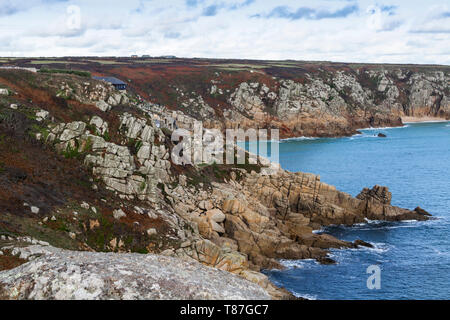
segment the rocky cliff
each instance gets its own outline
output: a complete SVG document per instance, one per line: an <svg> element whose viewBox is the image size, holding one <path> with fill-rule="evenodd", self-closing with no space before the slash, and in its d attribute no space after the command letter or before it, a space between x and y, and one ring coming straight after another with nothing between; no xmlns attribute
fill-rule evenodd
<svg viewBox="0 0 450 320"><path fill-rule="evenodd" d="M246 128L270 126L292 128L286 134L290 136L334 136L355 134L358 128L392 126L402 126L402 116L450 118L449 74L442 71L423 73L400 69L388 71L384 69L368 70L363 68L354 70L338 70L334 72L319 71L315 74L305 74L303 78L297 81L275 77L271 90L265 82L242 82L227 99L231 107L225 115L225 119L235 124L244 123Z"/></svg>
<svg viewBox="0 0 450 320"><path fill-rule="evenodd" d="M116 67L110 70L114 75L130 78L132 88L152 101L182 112L204 122L206 127L221 128L280 128L282 138L301 136L342 136L355 134L358 129L369 127L402 126L402 117L433 118L450 119L450 70L448 66L384 65L363 65L320 62L315 63L291 61L272 62L260 61L210 61L184 60L180 59L156 68L152 65L124 68Z"/></svg>
<svg viewBox="0 0 450 320"><path fill-rule="evenodd" d="M52 254L13 270L0 273L1 293L8 298L78 297L73 288L56 288L50 283L41 283L31 291L23 285L33 270L58 282L76 280L60 278L48 268L61 269L64 261L80 273L81 279L98 279L91 287L98 294L92 298L127 297L126 284L115 288L102 274L108 275L106 259L117 261L117 268L124 264L137 272L141 265L139 255L119 255L119 253L137 253L155 269L167 263L169 273L179 268L180 275L173 275L173 290L161 298L179 298L185 294L195 297L222 298L233 296L246 298L270 296L279 299L291 298L289 293L273 285L260 270L264 268L279 268L278 259L296 259L313 258L322 263L334 263L327 255L329 248L354 248L371 245L362 241L348 242L314 231L331 224L355 224L370 219L394 221L408 219L427 220L429 215L422 209L402 209L391 205L391 195L387 188L378 186L364 190L355 198L321 182L317 175L282 171L266 176L267 164L261 158L256 164L230 165L207 164L179 166L169 157L173 148L170 126L175 118L179 125L191 130L198 124L195 120L205 112L216 113L216 109L202 109L207 99L194 99L197 107L188 112L174 111L145 100L132 90L126 93L117 92L108 84L79 76L54 74L50 75L8 70L0 72L0 85L5 89L0 98L0 248L0 266L9 269L25 262L30 257L21 255L21 238L38 245L41 240L64 249L93 252L115 252L110 255L65 252L51 249ZM302 97L305 87L309 95L323 95L326 90L324 82L313 88L311 83L300 84L292 80L277 88L275 79L271 86L259 82L240 83L227 99L234 109L223 117L246 117L240 124L256 121L251 115L276 111L272 125L280 119L290 119L300 104L291 102ZM203 268L191 261L235 274L262 287L261 292L251 286L240 296L234 293L222 295L199 284L196 292L186 291L183 283L193 266L219 287L230 288L226 283L230 278ZM158 298L158 291L130 286L129 297ZM323 102L327 113L337 115L342 101L338 99L339 103ZM218 95L227 91L217 82L211 91ZM343 74L335 80L345 86L352 82ZM206 126L221 123L219 116L204 122ZM159 280L148 275L146 283L161 285ZM123 275L123 281L130 282L137 274ZM229 280L239 290L245 282ZM448 103L443 97L439 109L440 113ZM271 111L267 109L269 99L273 102ZM172 258L146 256L155 254ZM307 110L318 110L311 105Z"/></svg>

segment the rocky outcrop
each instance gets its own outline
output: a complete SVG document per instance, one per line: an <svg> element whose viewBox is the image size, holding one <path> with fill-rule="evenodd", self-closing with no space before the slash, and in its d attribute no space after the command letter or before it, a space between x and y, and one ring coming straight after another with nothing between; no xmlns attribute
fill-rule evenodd
<svg viewBox="0 0 450 320"><path fill-rule="evenodd" d="M277 259L301 259L312 258L324 263L332 262L327 256L327 248L355 248L364 244L360 241L353 243L339 240L329 235L312 233L313 231L332 224L343 224L350 225L363 222L367 219L395 221L408 219L424 220L428 219L428 214L417 209L413 211L396 207L391 205L391 195L387 188L376 186L372 190L366 189L356 198L339 191L335 187L322 183L319 177L312 174L294 173L279 170L279 173L269 176L262 175L255 172L246 174L241 181L231 180L226 183L214 183L211 195L207 196L200 190L179 186L174 189L168 188L165 191L168 196L172 197L178 214L193 224L200 235L217 245L216 252L238 251L246 257L239 266L246 266L257 271L261 268L280 268ZM222 256L218 252L215 257Z"/></svg>
<svg viewBox="0 0 450 320"><path fill-rule="evenodd" d="M407 82L407 84L411 87L410 91L409 102L406 106L406 114L412 116L430 116L449 117L450 111L449 80L449 75L441 71L433 74L412 74Z"/></svg>
<svg viewBox="0 0 450 320"><path fill-rule="evenodd" d="M124 113L120 129L124 132L125 146L106 141L102 136L108 131L108 123L94 115L89 124L95 127L95 132L87 131L87 124L80 121L66 124L50 125L47 141L55 144L57 149L64 153L86 153L84 160L86 165L92 167L93 174L102 178L104 182L109 189L118 193L125 198L131 199L136 198L155 201L156 185L162 182L169 182L169 173L171 164L168 160L170 155L163 143L165 139L164 134L150 122L143 118L139 119ZM136 155L132 154L128 145L128 141L132 141L136 149ZM156 139L160 145L156 145Z"/></svg>
<svg viewBox="0 0 450 320"><path fill-rule="evenodd" d="M366 219L396 221L408 219L424 220L428 218L424 215L417 215L417 212L399 208L391 205L391 194L386 187L375 186L372 190L364 189L358 197L354 198L347 194L339 191L334 187L321 182L320 177L312 174L281 172L277 175L264 177L250 176L244 181L244 186L256 195L260 201L268 207L275 209L278 215L288 217L293 213L302 215L310 220L308 224L314 228L334 224L344 224L349 225L362 222Z"/></svg>
<svg viewBox="0 0 450 320"><path fill-rule="evenodd" d="M354 70L338 70L331 72L320 70L315 73L305 73L299 81L281 78L270 86L263 82L243 82L229 95L228 103L232 106L224 114L226 127L256 128L261 127L282 127L282 137L303 136L339 136L355 134L358 128L392 126L402 126L401 116L405 116L450 118L450 104L448 86L450 75L444 71L413 72L403 69L369 69L361 68ZM209 123L213 127L221 127L221 123Z"/></svg>
<svg viewBox="0 0 450 320"><path fill-rule="evenodd" d="M32 246L16 249L15 253L24 259L31 259L31 261L17 268L8 271L0 272L0 299L25 300L170 300L198 299L233 300L265 300L270 299L270 295L260 286L224 271L204 266L193 260L183 260L170 257L151 255L81 252L67 251L51 247Z"/></svg>
<svg viewBox="0 0 450 320"><path fill-rule="evenodd" d="M345 71L308 75L303 80L274 78L270 81L240 81L234 90L223 87L219 80L207 92L228 102L228 109L211 109L210 100L182 90L187 114L191 107L198 110L191 116L143 101L116 93L100 83L93 89L89 83L72 91L71 86L65 86L60 98L71 92L80 101L89 101L89 105L80 107L85 114L67 122L57 122L53 113L58 110L55 106L47 111L40 108L7 108L8 113L31 111L37 120L28 132L66 157L79 160L93 174L86 188L94 194L88 204L79 199L76 214L69 205L70 217L60 220L60 208L38 221L38 225L52 226L69 237L82 250L99 250L147 252L156 253L232 273L259 285L273 298L290 298L289 294L275 287L260 270L264 268L281 268L279 259L315 259L321 263L334 263L327 255L330 248L354 248L371 245L360 240L353 242L343 241L321 232L314 232L327 225L338 224L352 225L369 219L395 221L408 219L427 220L429 214L419 207L412 211L392 206L389 189L378 186L364 190L355 198L321 182L317 175L287 172L281 169L269 176L267 165L261 158L255 165L233 166L207 165L197 166L181 166L171 162L170 155L174 144L165 136L177 127L202 130L202 126L235 127L280 127L286 134L321 135L351 134L358 126L400 124L399 116L407 112L400 100L405 98L405 89L399 83L409 87L409 81L424 81L430 84L440 98L432 103L434 109L445 110L447 92L438 84L447 79L445 74L437 80L434 75L415 78L410 74L361 70L357 72ZM114 286L99 274L112 275L114 264L106 263L108 270L100 269L100 264L110 255L59 252L49 249L52 253L23 266L23 274L11 272L1 280L7 291L6 296L20 298L44 298L42 291L51 297L79 297L72 287L53 287L63 281L79 285L93 273L95 280L88 291L98 293L91 298L128 298L140 293L143 297L157 298L161 292L145 291L140 282L132 283L130 297L122 284ZM19 202L19 209L30 215L42 215L51 209L25 199ZM150 256L138 256L153 266L176 260ZM137 256L125 254L126 268L139 268ZM67 274L61 262L66 259L77 271L75 280ZM89 205L96 202L96 206L109 203L94 219ZM33 269L44 278L54 279L51 283L30 278ZM181 294L192 294L184 287L163 283ZM215 291L204 291L203 285L193 287L210 298L215 298ZM147 273L144 278L152 286L161 282ZM134 275L124 274L124 281L137 281ZM207 116L214 118L203 123L195 120ZM138 245L131 246L135 236L140 239ZM101 198L94 201L95 193L101 191ZM66 278L59 278L53 269L59 271ZM88 216L85 221L79 220L83 214ZM182 263L181 269L190 267ZM421 96L431 94L429 90ZM223 114L225 121L218 118Z"/></svg>

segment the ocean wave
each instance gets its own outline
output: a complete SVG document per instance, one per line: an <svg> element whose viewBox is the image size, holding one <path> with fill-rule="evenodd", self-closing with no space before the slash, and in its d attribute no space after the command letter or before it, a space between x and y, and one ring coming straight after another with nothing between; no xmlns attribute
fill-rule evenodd
<svg viewBox="0 0 450 320"><path fill-rule="evenodd" d="M309 300L318 300L318 297L314 295L308 294L299 293L293 290L291 290L291 292L295 297L299 298L303 298Z"/></svg>
<svg viewBox="0 0 450 320"><path fill-rule="evenodd" d="M393 245L389 245L385 243L371 243L373 247L374 248L364 247L360 249L366 250L372 252L378 253L380 254L385 253L391 250L391 249L395 247Z"/></svg>
<svg viewBox="0 0 450 320"><path fill-rule="evenodd" d="M409 125L403 125L405 126L393 127L371 127L359 129L357 130L364 131L370 131L383 130L400 129L407 128L411 126Z"/></svg>
<svg viewBox="0 0 450 320"><path fill-rule="evenodd" d="M361 230L360 227L375 226L377 226L385 224L392 224L397 222L392 222L380 220L371 220L367 218L363 219L367 222L356 223L352 225L348 226L347 225L333 224L326 226L321 229L320 230L321 234L323 232L330 232L330 230L337 229L356 229Z"/></svg>
<svg viewBox="0 0 450 320"><path fill-rule="evenodd" d="M357 223L350 226L342 225L331 225L324 227L324 229L320 230L320 233L326 233L334 235L338 232L348 230L353 231L360 232L379 230L392 230L406 228L417 228L426 225L430 226L430 222L439 221L434 217L427 221L408 220L402 221L392 221L374 220L370 220L366 218L366 222Z"/></svg>
<svg viewBox="0 0 450 320"><path fill-rule="evenodd" d="M373 220L371 220L367 218L364 218L366 222L355 224L354 225L349 227L350 228L357 228L360 230L370 230L373 228L366 228L369 227L373 227L387 229L393 229L407 227L414 227L416 226L424 223L424 221L411 220L395 221ZM362 228L359 227L364 227Z"/></svg>
<svg viewBox="0 0 450 320"><path fill-rule="evenodd" d="M363 226L357 230L361 231L370 231L375 229L375 228L379 229L388 230L400 229L405 228L414 228L418 227L418 220L417 223L403 224L381 224L377 226L373 225L369 225Z"/></svg>
<svg viewBox="0 0 450 320"><path fill-rule="evenodd" d="M281 265L288 269L301 269L305 267L306 263L312 263L310 262L318 263L313 259L294 260L289 260L283 259L279 261Z"/></svg>
<svg viewBox="0 0 450 320"><path fill-rule="evenodd" d="M446 257L450 256L450 253L446 252L443 252L437 249L433 248L432 250L438 255L440 256L444 256Z"/></svg>
<svg viewBox="0 0 450 320"><path fill-rule="evenodd" d="M313 140L322 139L318 137L307 137L303 136L301 137L294 137L290 138L280 139L280 142L299 141L308 140Z"/></svg>
<svg viewBox="0 0 450 320"><path fill-rule="evenodd" d="M325 228L321 227L323 228L321 228L317 230L313 230L312 233L315 234L320 234L325 232Z"/></svg>
<svg viewBox="0 0 450 320"><path fill-rule="evenodd" d="M440 120L430 120L426 121L410 122L404 122L404 124L413 124L430 123L442 123L449 122L449 120L445 120L444 119Z"/></svg>
<svg viewBox="0 0 450 320"><path fill-rule="evenodd" d="M347 138L350 140L352 140L364 138L380 138L376 135L360 134L359 135L355 135Z"/></svg>
<svg viewBox="0 0 450 320"><path fill-rule="evenodd" d="M364 225L368 225L366 224L373 225L379 225L385 223L386 223L386 221L380 220L373 220L366 218L363 219L367 222L363 223L360 224Z"/></svg>

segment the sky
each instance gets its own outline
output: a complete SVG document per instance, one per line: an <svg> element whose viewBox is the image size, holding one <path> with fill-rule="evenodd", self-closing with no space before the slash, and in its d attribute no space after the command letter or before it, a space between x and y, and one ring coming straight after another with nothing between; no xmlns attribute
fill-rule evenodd
<svg viewBox="0 0 450 320"><path fill-rule="evenodd" d="M276 0L109 0L0 0L0 56L29 57L87 56L174 55L179 57L230 58L277 60L291 59L298 60L387 63L450 64L450 0L360 0Z"/></svg>

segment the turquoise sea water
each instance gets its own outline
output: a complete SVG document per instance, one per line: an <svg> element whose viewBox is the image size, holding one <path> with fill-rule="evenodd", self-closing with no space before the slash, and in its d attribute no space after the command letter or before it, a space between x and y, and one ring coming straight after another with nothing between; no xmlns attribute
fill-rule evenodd
<svg viewBox="0 0 450 320"><path fill-rule="evenodd" d="M430 212L436 219L425 222L406 221L397 223L383 222L370 222L351 227L328 227L323 231L345 240L361 239L374 244L375 249L341 250L332 250L332 256L338 263L334 265L320 265L313 261L285 261L288 270L267 272L272 281L288 289L297 295L314 299L450 299L450 123L444 122L412 124L399 128L361 130L363 134L347 138L319 139L296 139L280 142L280 163L284 169L319 174L322 181L333 185L355 197L365 187L371 187L376 184L388 186L393 195L393 205L413 209L418 205ZM366 283L369 274L365 272L369 265L378 265L381 269L381 290L368 290ZM379 132L386 133L387 138L375 137Z"/></svg>

